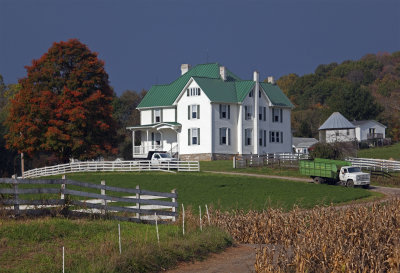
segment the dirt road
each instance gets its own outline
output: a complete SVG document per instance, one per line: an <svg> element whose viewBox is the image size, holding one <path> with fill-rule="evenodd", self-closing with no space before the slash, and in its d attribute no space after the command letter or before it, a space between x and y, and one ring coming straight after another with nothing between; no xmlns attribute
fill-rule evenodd
<svg viewBox="0 0 400 273"><path fill-rule="evenodd" d="M228 248L224 252L217 254L213 254L206 260L202 261L198 261L191 263L183 263L179 265L177 269L168 271L166 272L171 273L221 273L219 272L228 273L243 273L254 272L255 255L257 246L258 245L242 244L237 246Z"/></svg>

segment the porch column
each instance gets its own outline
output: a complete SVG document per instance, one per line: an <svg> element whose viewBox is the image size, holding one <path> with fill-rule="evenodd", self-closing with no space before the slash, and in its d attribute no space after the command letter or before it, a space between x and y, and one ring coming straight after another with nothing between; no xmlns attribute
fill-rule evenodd
<svg viewBox="0 0 400 273"><path fill-rule="evenodd" d="M148 148L149 138L149 131L150 130L146 129L146 145L144 147L144 154L147 154L148 150L148 149L147 146Z"/></svg>
<svg viewBox="0 0 400 273"><path fill-rule="evenodd" d="M242 155L243 151L243 129L242 122L243 116L242 109L243 107L241 103L239 106L238 122L237 129L237 150L239 155Z"/></svg>
<svg viewBox="0 0 400 273"><path fill-rule="evenodd" d="M134 157L135 154L135 130L132 130L132 151Z"/></svg>

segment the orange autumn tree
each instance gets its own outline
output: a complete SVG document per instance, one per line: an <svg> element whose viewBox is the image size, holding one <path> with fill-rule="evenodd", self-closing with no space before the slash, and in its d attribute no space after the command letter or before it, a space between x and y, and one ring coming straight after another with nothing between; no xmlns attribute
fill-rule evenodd
<svg viewBox="0 0 400 273"><path fill-rule="evenodd" d="M70 158L77 158L82 160L95 158L99 156L117 152L115 146L116 123L112 116L112 105L113 91L109 84L108 76L104 69L104 62L97 58L97 53L91 52L87 46L76 39L71 39L65 42L54 43L50 49L39 60L33 60L31 66L26 66L27 76L19 80L21 88L12 101L10 111L5 123L9 128L9 132L6 136L7 146L32 156L37 152L52 152L65 163Z"/></svg>

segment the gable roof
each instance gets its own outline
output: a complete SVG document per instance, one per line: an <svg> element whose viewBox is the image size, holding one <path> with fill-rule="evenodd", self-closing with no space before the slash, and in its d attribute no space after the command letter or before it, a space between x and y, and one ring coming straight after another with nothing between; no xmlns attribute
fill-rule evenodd
<svg viewBox="0 0 400 273"><path fill-rule="evenodd" d="M319 142L317 139L313 138L294 137L293 137L292 140L292 145L297 148L308 148L315 144Z"/></svg>
<svg viewBox="0 0 400 273"><path fill-rule="evenodd" d="M249 80L242 80L226 68L227 81L223 81L220 77L220 65L217 63L212 63L210 64L203 64L197 65L181 76L170 84L164 85L153 85L137 107L138 108L170 106L173 104L191 78L193 78L212 102L236 103L244 100L246 96L254 86L256 82ZM266 83L260 83L264 91L271 101L273 105L288 107L293 107L293 105L280 89L278 86Z"/></svg>
<svg viewBox="0 0 400 273"><path fill-rule="evenodd" d="M386 126L377 121L373 120L362 120L360 121L354 121L350 122L355 126L358 127L362 126L371 122L376 124L384 128L388 128Z"/></svg>
<svg viewBox="0 0 400 273"><path fill-rule="evenodd" d="M273 105L279 106L290 107L294 107L294 106L287 97L277 85L263 82L260 83L260 84L262 88L263 89Z"/></svg>
<svg viewBox="0 0 400 273"><path fill-rule="evenodd" d="M323 124L320 128L319 126L319 130L336 129L353 129L356 127L342 115L338 112L334 112Z"/></svg>

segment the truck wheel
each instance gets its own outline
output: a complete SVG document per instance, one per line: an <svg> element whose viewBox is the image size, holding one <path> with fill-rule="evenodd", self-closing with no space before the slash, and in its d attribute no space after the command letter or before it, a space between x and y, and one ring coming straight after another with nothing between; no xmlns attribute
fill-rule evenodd
<svg viewBox="0 0 400 273"><path fill-rule="evenodd" d="M369 189L370 185L363 185L362 187L365 189Z"/></svg>
<svg viewBox="0 0 400 273"><path fill-rule="evenodd" d="M324 182L322 178L320 177L316 177L313 179L315 184L322 184Z"/></svg>
<svg viewBox="0 0 400 273"><path fill-rule="evenodd" d="M354 187L354 184L353 179L352 181L351 179L347 181L347 187Z"/></svg>

